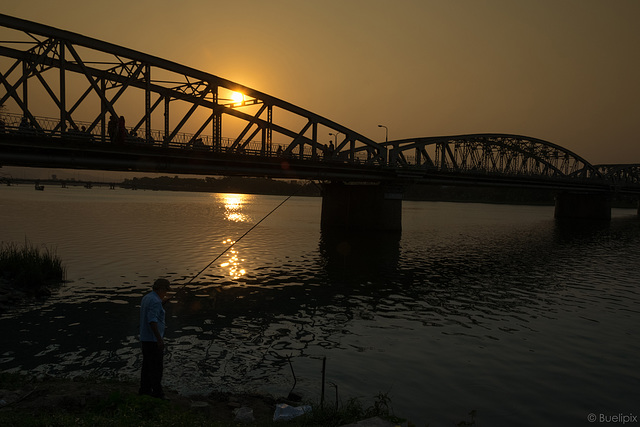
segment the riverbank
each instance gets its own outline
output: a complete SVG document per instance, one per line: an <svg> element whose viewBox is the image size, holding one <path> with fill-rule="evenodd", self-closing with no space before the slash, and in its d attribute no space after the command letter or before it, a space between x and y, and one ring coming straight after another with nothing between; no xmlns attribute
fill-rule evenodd
<svg viewBox="0 0 640 427"><path fill-rule="evenodd" d="M23 291L14 287L8 280L4 279L0 279L0 314L2 314L8 310L12 306L16 304L20 301L27 297L27 294Z"/></svg>
<svg viewBox="0 0 640 427"><path fill-rule="evenodd" d="M280 425L307 426L341 426L353 424L360 426L389 426L400 425L400 420L390 415L389 408L379 401L371 407L365 409L356 401L350 401L338 411L332 410L321 411L312 405L313 410L309 413L289 421L274 421L275 406L283 403L297 406L302 404L264 395L215 393L205 396L195 396L187 398L169 390L166 400L137 395L137 383L87 378L62 379L49 377L31 378L21 375L0 373L0 425L17 426L45 425L50 426L84 425L99 426L142 426L159 425L182 426L205 426L251 425L262 426ZM364 420L368 422L355 424Z"/></svg>
<svg viewBox="0 0 640 427"><path fill-rule="evenodd" d="M16 285L13 281L0 278L0 315L8 311L23 301L31 299L40 300L48 298L52 293L52 289L55 289L60 284L44 284L40 286L29 289L24 288Z"/></svg>
<svg viewBox="0 0 640 427"><path fill-rule="evenodd" d="M23 246L0 242L0 315L9 307L26 298L45 298L51 295L51 290L65 281L66 270L61 261L57 256L54 250L44 247L37 247L27 241Z"/></svg>

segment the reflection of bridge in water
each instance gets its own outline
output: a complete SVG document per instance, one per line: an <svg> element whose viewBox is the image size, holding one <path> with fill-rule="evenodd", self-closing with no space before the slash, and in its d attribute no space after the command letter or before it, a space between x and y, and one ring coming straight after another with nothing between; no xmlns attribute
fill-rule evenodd
<svg viewBox="0 0 640 427"><path fill-rule="evenodd" d="M557 217L610 217L610 198L613 193L640 194L640 165L593 165L575 153L550 142L518 135L486 134L417 138L379 143L330 120L282 100L222 78L166 60L70 32L0 14L2 40L0 44L1 82L0 102L5 108L0 126L0 165L215 175L236 175L317 180L323 182L323 226L399 229L402 188L409 183L430 183L548 188L557 189L556 212ZM323 142L329 134L333 139L329 145Z"/></svg>

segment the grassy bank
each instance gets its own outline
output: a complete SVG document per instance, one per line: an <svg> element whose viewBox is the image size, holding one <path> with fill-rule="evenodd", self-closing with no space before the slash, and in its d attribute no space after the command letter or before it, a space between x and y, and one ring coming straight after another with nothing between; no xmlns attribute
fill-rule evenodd
<svg viewBox="0 0 640 427"><path fill-rule="evenodd" d="M132 383L91 379L63 379L49 378L37 380L16 374L0 373L0 425L5 426L162 426L215 426L246 425L235 421L234 409L241 407L251 407L255 420L247 425L260 426L340 426L376 416L393 421L393 426L401 420L391 417L388 397L379 394L372 406L364 406L358 399L351 399L336 409L332 407L320 410L317 404L309 403L313 408L312 412L289 421L273 422L273 416L277 400L270 396L244 395L234 395L219 393L188 399L171 392L167 393L171 400L162 400L136 394L137 385ZM194 406L194 400L201 404Z"/></svg>
<svg viewBox="0 0 640 427"><path fill-rule="evenodd" d="M56 255L55 250L45 247L37 247L27 241L22 246L12 243L8 243L0 242L0 278L10 283L15 287L28 292L34 292L45 287L63 282L66 276L66 271L61 261Z"/></svg>

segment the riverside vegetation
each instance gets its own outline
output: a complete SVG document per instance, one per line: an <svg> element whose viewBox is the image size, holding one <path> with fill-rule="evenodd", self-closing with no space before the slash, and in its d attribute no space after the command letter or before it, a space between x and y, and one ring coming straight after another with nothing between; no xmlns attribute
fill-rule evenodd
<svg viewBox="0 0 640 427"><path fill-rule="evenodd" d="M66 270L61 261L56 255L55 250L45 247L37 247L26 240L23 246L12 243L0 242L0 312L2 312L2 306L21 298L28 297L45 297L51 294L50 288L57 286L64 282L66 275Z"/></svg>
<svg viewBox="0 0 640 427"><path fill-rule="evenodd" d="M134 383L86 378L65 379L45 377L37 379L18 374L0 373L0 425L15 426L66 426L70 425L85 426L218 426L241 425L266 426L342 426L375 417L386 420L386 425L398 425L404 421L392 415L389 398L383 394L379 394L371 406L365 406L359 399L351 399L337 408L329 404L323 409L312 403L313 411L289 421L274 421L273 416L277 400L270 396L248 395L235 395L219 393L187 399L169 391L167 400L156 399L149 396L139 396L135 391L138 386ZM253 411L252 421L239 422L235 409L249 406Z"/></svg>

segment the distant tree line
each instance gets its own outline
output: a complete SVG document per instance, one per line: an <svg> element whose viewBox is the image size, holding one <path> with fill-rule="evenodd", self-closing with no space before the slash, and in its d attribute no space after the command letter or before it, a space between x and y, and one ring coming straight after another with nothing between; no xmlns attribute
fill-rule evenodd
<svg viewBox="0 0 640 427"><path fill-rule="evenodd" d="M320 196L320 187L310 181L280 180L265 178L233 177L217 178L213 177L199 178L190 178L162 176L160 177L146 177L125 179L121 185L124 188L173 191L188 191L222 193L262 194L275 195L288 195L294 193L305 196Z"/></svg>
<svg viewBox="0 0 640 427"><path fill-rule="evenodd" d="M149 190L182 191L279 195L321 196L320 185L310 181L284 180L265 178L235 177L222 177L190 178L162 176L153 178L148 177L125 179L120 186L127 188ZM510 187L466 186L452 186L421 184L415 184L405 187L403 196L404 200L427 201L464 202L541 205L554 205L556 191L551 189L533 189ZM613 206L634 208L638 206L637 199L618 196L612 200Z"/></svg>
<svg viewBox="0 0 640 427"><path fill-rule="evenodd" d="M321 196L320 186L310 181L280 180L267 178L243 177L219 177L193 178L161 176L152 178L148 177L125 179L121 186L127 188L150 190L181 191L194 191L198 192L285 195L294 194L308 196ZM521 204L554 204L554 194L552 190L541 189L533 190L499 187L449 186L414 184L406 187L404 191L404 200L411 200L500 203Z"/></svg>

